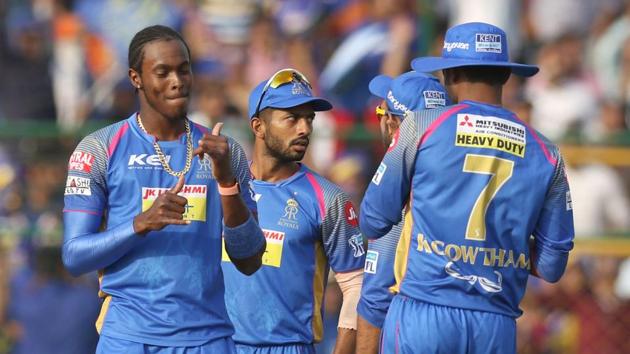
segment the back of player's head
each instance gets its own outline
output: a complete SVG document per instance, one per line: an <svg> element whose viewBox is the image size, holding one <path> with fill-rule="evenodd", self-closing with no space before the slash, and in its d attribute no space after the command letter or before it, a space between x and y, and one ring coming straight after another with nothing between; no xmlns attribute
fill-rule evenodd
<svg viewBox="0 0 630 354"><path fill-rule="evenodd" d="M393 114L397 115L402 118L408 112L441 107L452 104L451 103L445 88L439 82L437 78L429 74L421 73L415 71L411 71L402 74L394 78L384 75L379 75L373 78L369 84L369 89L372 94L385 100L389 111Z"/></svg>
<svg viewBox="0 0 630 354"><path fill-rule="evenodd" d="M144 46L148 43L155 41L162 40L166 41L175 40L181 41L186 48L189 58L190 56L190 50L187 44L181 35L176 31L169 27L161 25L154 25L145 28L136 33L130 43L128 53L128 60L129 68L133 69L138 72L141 72L141 68L144 54Z"/></svg>

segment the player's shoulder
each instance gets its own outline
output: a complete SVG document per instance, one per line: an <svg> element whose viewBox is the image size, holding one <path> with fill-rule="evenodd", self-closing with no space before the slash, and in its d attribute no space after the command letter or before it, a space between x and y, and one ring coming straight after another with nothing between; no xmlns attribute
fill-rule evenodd
<svg viewBox="0 0 630 354"><path fill-rule="evenodd" d="M99 129L85 136L78 145L77 149L106 149L116 137L120 138L122 134L126 133L129 124L127 119L114 123Z"/></svg>
<svg viewBox="0 0 630 354"><path fill-rule="evenodd" d="M326 206L329 206L336 201L342 199L348 199L347 194L336 184L312 170L305 165L303 165L304 171L312 186L317 190L321 190L322 195L324 199Z"/></svg>
<svg viewBox="0 0 630 354"><path fill-rule="evenodd" d="M466 106L461 104L452 105L438 108L431 109L427 109L416 111L412 111L407 113L405 118L410 118L417 123L421 122L434 121L445 114L452 114L459 110L466 108Z"/></svg>
<svg viewBox="0 0 630 354"><path fill-rule="evenodd" d="M558 145L545 136L540 132L532 127L528 125L528 129L530 130L530 134L534 135L534 138L539 141L540 145L546 149L554 160L560 159L561 157L560 149Z"/></svg>
<svg viewBox="0 0 630 354"><path fill-rule="evenodd" d="M333 199L341 195L347 194L337 185L323 176L316 172L312 170L306 165L302 165L305 173L310 181L310 182L320 188L326 199Z"/></svg>

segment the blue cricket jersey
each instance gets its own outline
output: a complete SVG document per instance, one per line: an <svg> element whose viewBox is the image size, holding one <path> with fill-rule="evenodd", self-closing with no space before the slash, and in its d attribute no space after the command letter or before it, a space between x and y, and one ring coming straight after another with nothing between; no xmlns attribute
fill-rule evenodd
<svg viewBox="0 0 630 354"><path fill-rule="evenodd" d="M543 261L556 258L566 260L574 236L571 198L562 159L556 146L517 118L511 111L495 106L465 100L458 105L410 114L403 122L396 138L373 177L362 203L360 219L362 230L367 237L380 237L401 219L401 211L409 200L409 207L403 218L403 228L396 256L395 272L397 281L395 290L408 297L433 304L499 313L514 317L521 315L518 305L523 296L531 266L529 243L530 234L535 237L537 250Z"/></svg>
<svg viewBox="0 0 630 354"><path fill-rule="evenodd" d="M143 237L137 237L131 250L106 268L99 271L100 295L104 301L97 325L101 334L120 339L161 346L197 346L215 339L232 335L233 329L225 308L223 277L220 265L221 254L222 210L216 182L213 177L210 157L206 155L203 160L193 157L191 170L185 175L185 185L179 194L189 200L184 218L193 221L188 225L169 225L159 231L151 231ZM137 215L149 208L158 196L174 186L178 180L164 170L153 147L154 138L140 130L135 114L127 119L104 128L89 135L80 142L69 161L64 213L82 212L105 216L104 228L109 229L131 220ZM186 133L178 141L158 142L172 169L178 171L184 168L186 156ZM243 186L249 185L249 171L245 154L235 141L228 138L232 157L232 168L239 183ZM208 129L191 124L193 149ZM253 210L255 206L246 188L243 188L243 198Z"/></svg>
<svg viewBox="0 0 630 354"><path fill-rule="evenodd" d="M358 217L348 197L340 188L309 169L302 164L300 170L286 180L274 183L252 180L252 192L257 203L259 223L267 240L267 248L263 258L263 266L251 276L246 276L237 271L224 253L223 268L226 280L226 302L229 314L235 326L234 342L251 345L274 345L294 343L310 344L321 340L323 335L323 298L329 266L336 272L346 272L363 268L365 254L362 235L358 227Z"/></svg>

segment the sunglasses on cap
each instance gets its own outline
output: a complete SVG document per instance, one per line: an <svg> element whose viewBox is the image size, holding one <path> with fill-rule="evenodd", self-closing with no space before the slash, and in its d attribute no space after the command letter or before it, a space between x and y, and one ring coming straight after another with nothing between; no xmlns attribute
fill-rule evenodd
<svg viewBox="0 0 630 354"><path fill-rule="evenodd" d="M256 106L255 114L256 116L260 113L259 110L264 96L267 91L270 87L275 89L285 84L293 82L297 82L302 83L306 85L312 90L312 86L306 78L304 74L294 69L282 69L271 76L264 86Z"/></svg>
<svg viewBox="0 0 630 354"><path fill-rule="evenodd" d="M395 113L390 111L383 108L379 105L377 105L375 109L375 113L376 113L378 119L380 120L381 117L387 114L395 116L402 116L401 114Z"/></svg>

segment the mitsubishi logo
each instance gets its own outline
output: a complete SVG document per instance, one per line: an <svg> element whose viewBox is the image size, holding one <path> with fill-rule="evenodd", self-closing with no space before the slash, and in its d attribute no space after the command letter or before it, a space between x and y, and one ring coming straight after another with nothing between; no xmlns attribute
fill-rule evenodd
<svg viewBox="0 0 630 354"><path fill-rule="evenodd" d="M470 117L466 115L464 118L464 121L460 122L460 124L458 125L462 126L466 125L470 127L473 127L473 125L470 121L469 118Z"/></svg>

